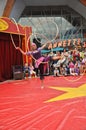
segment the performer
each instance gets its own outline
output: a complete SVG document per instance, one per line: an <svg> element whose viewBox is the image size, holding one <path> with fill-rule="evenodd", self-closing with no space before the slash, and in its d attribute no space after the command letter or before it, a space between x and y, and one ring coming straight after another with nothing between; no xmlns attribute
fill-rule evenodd
<svg viewBox="0 0 86 130"><path fill-rule="evenodd" d="M43 89L44 85L43 83L44 75L44 66L49 60L50 62L51 56L45 56L47 57L42 56L41 51L43 49L49 44L47 43L45 44L41 47L37 48L36 44L34 43L32 43L31 47L31 51L25 52L19 47L15 48L18 50L20 50L20 52L24 55L29 55L27 56L31 55L35 62L35 68L38 68L40 71L40 79L42 84L41 86Z"/></svg>

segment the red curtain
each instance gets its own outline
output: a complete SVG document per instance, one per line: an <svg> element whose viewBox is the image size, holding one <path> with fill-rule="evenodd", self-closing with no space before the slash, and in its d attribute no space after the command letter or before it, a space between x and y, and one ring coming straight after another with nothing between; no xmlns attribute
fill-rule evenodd
<svg viewBox="0 0 86 130"><path fill-rule="evenodd" d="M0 81L9 80L7 79L12 79L12 69L14 65L22 65L23 63L22 55L19 51L15 49L12 43L11 39L10 34L0 33ZM19 36L17 35L13 35L13 39L17 47L18 45L19 47Z"/></svg>

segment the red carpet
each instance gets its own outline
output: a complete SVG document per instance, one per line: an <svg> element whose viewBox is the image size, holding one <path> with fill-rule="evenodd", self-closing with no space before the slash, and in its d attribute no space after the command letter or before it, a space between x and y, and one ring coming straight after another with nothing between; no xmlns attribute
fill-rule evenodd
<svg viewBox="0 0 86 130"><path fill-rule="evenodd" d="M62 77L58 77L46 76L44 82L44 87L45 88L41 89L41 83L39 78L35 78L26 80L6 81L6 82L0 84L0 130L86 130L86 76L83 77L79 79L76 78L78 77L65 77L67 78Z"/></svg>

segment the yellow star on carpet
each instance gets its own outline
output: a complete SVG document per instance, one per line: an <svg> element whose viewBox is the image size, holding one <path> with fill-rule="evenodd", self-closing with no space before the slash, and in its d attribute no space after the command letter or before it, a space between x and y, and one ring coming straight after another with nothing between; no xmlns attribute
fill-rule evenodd
<svg viewBox="0 0 86 130"><path fill-rule="evenodd" d="M58 96L54 98L50 99L44 102L52 102L60 100L71 99L71 98L82 97L86 96L86 84L81 85L80 87L76 88L62 87L49 87L53 89L65 91L65 93L60 95L61 96Z"/></svg>

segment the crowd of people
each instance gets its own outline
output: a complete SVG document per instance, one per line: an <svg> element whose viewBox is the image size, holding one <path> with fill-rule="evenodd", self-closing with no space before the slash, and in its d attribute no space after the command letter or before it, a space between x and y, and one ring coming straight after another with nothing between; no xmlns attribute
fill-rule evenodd
<svg viewBox="0 0 86 130"><path fill-rule="evenodd" d="M85 72L86 68L86 47L83 51L79 51L77 50L79 49L75 48L72 50L65 50L65 48L63 52L58 52L55 54L52 54L52 56L54 55L55 58L54 59L50 64L50 69L52 68L51 72L53 70L54 70L53 72L54 76L65 75L65 76L68 75L81 75Z"/></svg>
<svg viewBox="0 0 86 130"><path fill-rule="evenodd" d="M51 74L55 76L66 75L64 76L69 75L81 75L85 72L86 68L86 43L84 40L83 44L80 39L80 38L78 39L73 39L72 42L69 38L69 40L60 41L56 43L56 41L51 47L51 43L47 43L42 46L38 48L37 47L35 43L32 43L31 49L32 50L28 52L24 52L19 48L17 47L18 51L19 49L21 53L25 55L31 55L34 62L33 61L31 65L29 65L29 73L28 75L30 78L33 73L36 76L40 76L40 79L43 80L44 78L45 73ZM45 54L45 55L41 53L41 50L45 48L46 46L49 49L51 49L51 52L47 54ZM53 48L58 47L62 47L64 48L63 51L52 52L52 46Z"/></svg>

